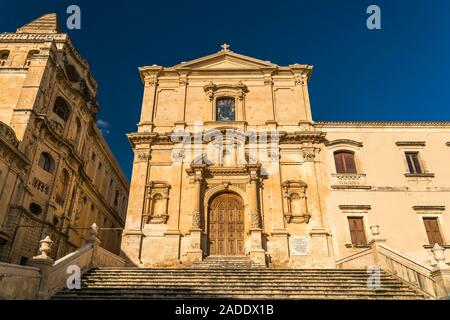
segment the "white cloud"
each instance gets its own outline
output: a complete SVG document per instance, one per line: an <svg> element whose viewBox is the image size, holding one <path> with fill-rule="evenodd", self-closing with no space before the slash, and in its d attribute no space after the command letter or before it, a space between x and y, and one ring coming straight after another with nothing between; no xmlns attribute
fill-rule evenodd
<svg viewBox="0 0 450 320"><path fill-rule="evenodd" d="M106 136L110 134L110 129L109 131L110 126L108 122L100 119L99 118L96 122L96 124L100 132L103 136Z"/></svg>

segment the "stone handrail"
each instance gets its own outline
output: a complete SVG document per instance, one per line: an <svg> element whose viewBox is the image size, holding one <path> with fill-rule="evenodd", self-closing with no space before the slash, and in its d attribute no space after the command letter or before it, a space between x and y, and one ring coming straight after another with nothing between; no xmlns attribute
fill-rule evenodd
<svg viewBox="0 0 450 320"><path fill-rule="evenodd" d="M398 277L431 296L436 298L436 293L434 287L434 282L431 276L432 269L418 262L383 244L372 243L371 248L365 250L336 261L337 268L347 269L358 268L366 268L373 265L378 265L381 269Z"/></svg>
<svg viewBox="0 0 450 320"><path fill-rule="evenodd" d="M366 268L370 266L377 266L381 269L399 278L413 286L428 296L434 298L448 298L450 295L450 269L445 261L444 249L436 243L431 251L436 262L433 266L428 266L407 256L400 252L391 248L385 244L385 240L379 239L379 226L372 226L371 228L373 239L369 244L370 248L336 261L337 268L347 269L358 268Z"/></svg>
<svg viewBox="0 0 450 320"><path fill-rule="evenodd" d="M69 275L67 272L68 267L72 265L76 265L80 268L81 274L89 270L91 266L92 257L93 253L93 243L87 243L87 244L73 252L56 261L50 270L48 277L48 293L50 297L52 295L64 287L67 279Z"/></svg>
<svg viewBox="0 0 450 320"><path fill-rule="evenodd" d="M99 246L100 241L97 237L98 229L94 223L90 229L90 236L87 240L86 244L75 251L63 257L55 262L48 256L53 242L49 236L40 241L40 246L39 250L41 254L30 259L30 265L37 267L40 272L41 277L38 290L36 293L36 298L43 299L47 299L65 286L70 276L76 275L71 266L78 266L80 275L93 268L101 266L121 267L125 266L125 260L118 256Z"/></svg>
<svg viewBox="0 0 450 320"><path fill-rule="evenodd" d="M369 249L366 249L336 261L336 267L344 269L359 268L363 265L365 266L369 260L371 262L367 265L373 264L373 259L372 248L367 248Z"/></svg>
<svg viewBox="0 0 450 320"><path fill-rule="evenodd" d="M404 255L397 251L383 244L378 244L378 263L380 267L423 291L433 297L436 297L433 278L431 277L432 268L428 267L413 259Z"/></svg>
<svg viewBox="0 0 450 320"><path fill-rule="evenodd" d="M102 267L124 267L126 263L125 259L124 259L109 251L101 247L99 247L97 253L97 266Z"/></svg>

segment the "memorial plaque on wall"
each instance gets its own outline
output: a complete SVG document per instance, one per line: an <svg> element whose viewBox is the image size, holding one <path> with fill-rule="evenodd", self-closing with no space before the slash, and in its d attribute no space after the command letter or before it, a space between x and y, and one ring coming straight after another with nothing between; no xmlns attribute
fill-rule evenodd
<svg viewBox="0 0 450 320"><path fill-rule="evenodd" d="M310 255L310 237L308 236L291 236L289 240L290 240L290 252L291 256L303 256Z"/></svg>

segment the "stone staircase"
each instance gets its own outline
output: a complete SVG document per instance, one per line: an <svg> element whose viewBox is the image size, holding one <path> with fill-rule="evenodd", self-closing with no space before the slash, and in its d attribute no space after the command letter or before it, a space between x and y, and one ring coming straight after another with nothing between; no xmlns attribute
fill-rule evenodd
<svg viewBox="0 0 450 320"><path fill-rule="evenodd" d="M189 267L177 268L106 268L92 269L82 277L82 288L78 290L71 290L65 289L54 295L52 299L385 299L425 299L425 296L393 276L383 272L381 278L381 287L375 290L367 287L368 274L365 269L344 270L340 269L272 269L255 265L245 258L228 258L225 262L220 257L207 259Z"/></svg>
<svg viewBox="0 0 450 320"><path fill-rule="evenodd" d="M266 266L262 264L258 264L251 261L249 257L245 256L208 256L206 259L200 262L195 262L189 267L196 269L237 269L258 268L265 268Z"/></svg>

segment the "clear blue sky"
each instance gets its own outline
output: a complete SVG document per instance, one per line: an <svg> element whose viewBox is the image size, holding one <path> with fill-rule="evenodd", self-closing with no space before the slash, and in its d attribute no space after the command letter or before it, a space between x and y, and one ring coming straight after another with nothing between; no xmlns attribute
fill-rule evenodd
<svg viewBox="0 0 450 320"><path fill-rule="evenodd" d="M11 31L45 13L58 12L61 25L65 31L66 9L69 4L79 4L82 13L81 30L68 31L79 52L88 60L99 86L100 111L97 117L110 125L107 141L127 175L131 176L132 152L124 133L135 131L139 118L143 89L136 67L155 64L168 66L216 52L223 42L229 43L233 51L283 65L298 63L312 64L315 68L309 86L314 120L449 121L450 81L450 0L380 0L376 1L354 0L331 1L321 0L299 1L243 1L239 2L219 1L85 1L28 1L16 0L2 3L0 14L0 31ZM369 31L366 27L366 9L372 3L381 7L382 30Z"/></svg>

